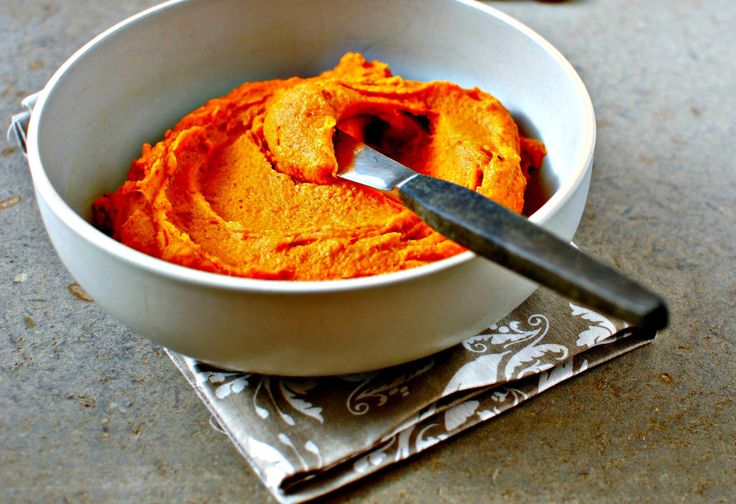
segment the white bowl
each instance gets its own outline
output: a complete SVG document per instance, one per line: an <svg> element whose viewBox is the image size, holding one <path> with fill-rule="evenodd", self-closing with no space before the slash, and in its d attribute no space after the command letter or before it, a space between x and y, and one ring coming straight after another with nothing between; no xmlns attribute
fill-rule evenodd
<svg viewBox="0 0 736 504"><path fill-rule="evenodd" d="M318 375L364 371L409 361L452 346L504 316L530 295L536 285L469 252L419 268L367 278L319 282L268 281L228 277L176 266L135 251L98 232L88 221L92 200L119 186L143 143L157 141L180 117L212 97L222 95L243 81L315 74L334 65L343 53L354 50L387 62L398 75L421 80L448 79L466 87L478 86L498 97L531 133L545 142L549 153L542 170L544 184L554 189L550 199L529 219L566 239L571 239L582 215L589 184L595 137L594 115L590 99L578 75L558 51L530 29L492 8L464 0L330 0L262 2L257 0L177 0L149 9L107 30L79 50L53 76L40 95L30 121L27 148L37 199L48 233L67 269L102 307L137 332L173 350L225 368L286 375Z"/></svg>

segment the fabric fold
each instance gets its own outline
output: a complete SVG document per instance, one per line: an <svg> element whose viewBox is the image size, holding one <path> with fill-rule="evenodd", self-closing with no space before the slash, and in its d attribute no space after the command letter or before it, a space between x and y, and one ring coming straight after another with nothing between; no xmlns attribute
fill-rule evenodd
<svg viewBox="0 0 736 504"><path fill-rule="evenodd" d="M297 503L316 498L407 458L514 407L561 382L651 341L656 335L628 327L540 288L535 294L505 318L453 348L413 362L375 372L316 378L294 378L222 371L170 351L169 356L198 393L219 424L279 502Z"/></svg>

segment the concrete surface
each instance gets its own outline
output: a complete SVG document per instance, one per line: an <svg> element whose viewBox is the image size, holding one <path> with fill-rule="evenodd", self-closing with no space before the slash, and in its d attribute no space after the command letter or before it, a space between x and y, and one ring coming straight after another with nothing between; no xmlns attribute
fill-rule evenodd
<svg viewBox="0 0 736 504"><path fill-rule="evenodd" d="M599 127L595 168L588 206L576 240L586 249L646 282L670 300L674 320L656 343L554 389L526 405L417 458L342 491L333 501L382 502L736 502L736 331L734 305L736 294L736 171L735 167L736 109L736 4L730 0L589 0L545 2L507 0L488 2L525 22L557 46L578 69L593 98ZM25 161L17 148L5 144L0 159L0 502L97 502L102 501L271 502L271 497L225 438L210 427L208 413L159 348L132 333L83 298L55 256L40 222ZM0 0L0 118L9 119L22 97L38 89L71 52L110 24L155 3L151 0Z"/></svg>

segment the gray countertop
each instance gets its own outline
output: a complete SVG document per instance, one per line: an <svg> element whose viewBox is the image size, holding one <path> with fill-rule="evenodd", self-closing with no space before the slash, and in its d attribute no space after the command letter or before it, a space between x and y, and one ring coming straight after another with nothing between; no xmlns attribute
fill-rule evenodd
<svg viewBox="0 0 736 504"><path fill-rule="evenodd" d="M590 198L575 241L598 257L616 265L665 295L671 304L672 324L653 344L589 372L492 421L341 492L334 501L401 502L586 502L591 501L736 502L736 309L736 118L736 4L731 0L588 0L544 2L506 0L487 2L528 24L560 49L580 73L592 97L598 120L598 139ZM25 160L16 146L4 144L0 156L0 496L0 501L84 502L101 501L272 502L271 497L227 439L211 427L209 414L160 348L126 329L79 293L53 251L40 221ZM0 0L0 118L9 118L25 95L41 88L53 71L80 45L111 24L153 4L155 0Z"/></svg>

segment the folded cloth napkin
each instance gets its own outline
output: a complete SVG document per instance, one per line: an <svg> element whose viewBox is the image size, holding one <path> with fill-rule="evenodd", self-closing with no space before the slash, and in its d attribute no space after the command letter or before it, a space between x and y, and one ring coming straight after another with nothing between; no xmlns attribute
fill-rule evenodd
<svg viewBox="0 0 736 504"><path fill-rule="evenodd" d="M318 378L294 378L222 371L170 351L169 356L198 393L224 431L278 501L286 503L303 502L325 494L430 447L458 433L503 412L569 378L651 341L655 335L612 321L596 312L570 303L542 288L505 318L453 348L420 360L374 372Z"/></svg>

